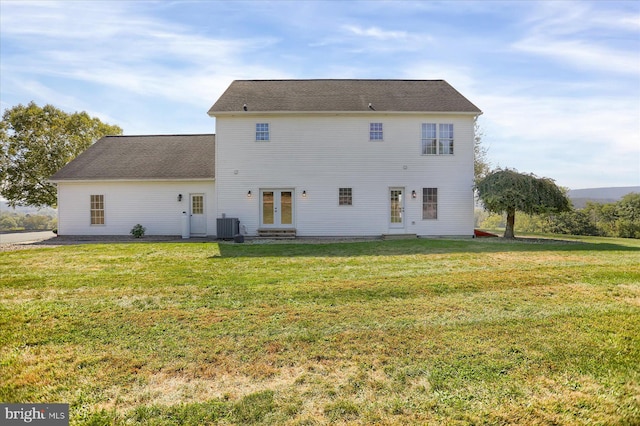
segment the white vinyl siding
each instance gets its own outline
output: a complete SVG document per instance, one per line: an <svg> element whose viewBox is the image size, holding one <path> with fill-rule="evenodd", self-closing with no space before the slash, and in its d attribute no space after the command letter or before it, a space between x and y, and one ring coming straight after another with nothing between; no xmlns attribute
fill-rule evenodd
<svg viewBox="0 0 640 426"><path fill-rule="evenodd" d="M207 217L207 230L210 236L216 234L214 182L210 181L165 181L151 182L141 181L135 182L131 181L69 182L58 182L58 203L65 207L58 210L58 235L128 235L134 225L138 223L147 228L146 235L158 235L181 236L183 212L189 212L189 194L197 193L205 194L205 202L204 211ZM91 195L102 195L104 200L102 213L105 219L104 225L91 225L88 218L92 217ZM182 200L178 201L179 194L182 194Z"/></svg>
<svg viewBox="0 0 640 426"><path fill-rule="evenodd" d="M255 236L260 225L260 197L247 197L247 191L257 194L264 188L291 188L295 190L294 226L298 236L378 236L389 232L389 187L404 187L406 194L429 187L438 187L438 220L422 220L422 202L420 196L406 198L403 232L421 235L473 235L473 116L449 114L388 114L384 121L385 143L364 143L362 133L375 119L368 115L346 114L273 114L258 118L222 115L216 118L216 166L217 216L238 217L248 236ZM416 131L426 122L454 124L456 140L456 155L436 156L416 155ZM251 144L255 122L268 120L278 131L278 137L267 144ZM348 208L339 204L337 192L339 188L352 188L352 195L357 194L357 202Z"/></svg>

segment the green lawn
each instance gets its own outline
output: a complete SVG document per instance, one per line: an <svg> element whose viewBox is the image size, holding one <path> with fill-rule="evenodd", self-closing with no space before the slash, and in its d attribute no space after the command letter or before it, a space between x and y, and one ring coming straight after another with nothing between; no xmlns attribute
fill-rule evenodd
<svg viewBox="0 0 640 426"><path fill-rule="evenodd" d="M72 424L409 424L522 424L533 425L640 424L640 240L585 238L579 241L419 240L308 244L155 243L80 245L0 253L0 402L70 402Z"/></svg>

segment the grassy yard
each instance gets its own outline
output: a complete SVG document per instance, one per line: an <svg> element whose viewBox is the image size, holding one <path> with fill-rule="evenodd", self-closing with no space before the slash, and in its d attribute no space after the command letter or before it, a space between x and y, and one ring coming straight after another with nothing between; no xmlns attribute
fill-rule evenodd
<svg viewBox="0 0 640 426"><path fill-rule="evenodd" d="M522 424L533 425L640 424L640 240L585 238L578 242L506 242L501 239L384 241L314 244L152 243L71 246L0 253L0 402L70 402L72 424L391 424Z"/></svg>

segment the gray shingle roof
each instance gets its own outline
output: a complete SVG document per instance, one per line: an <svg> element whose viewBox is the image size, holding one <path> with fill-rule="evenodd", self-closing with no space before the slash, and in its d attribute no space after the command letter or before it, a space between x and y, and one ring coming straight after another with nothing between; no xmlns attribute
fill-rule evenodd
<svg viewBox="0 0 640 426"><path fill-rule="evenodd" d="M215 160L215 135L210 134L202 135L159 135L137 136L107 136L102 138L52 176L51 181L76 180L164 179L213 179Z"/></svg>
<svg viewBox="0 0 640 426"><path fill-rule="evenodd" d="M444 80L235 80L209 110L209 114L236 112L242 112L245 104L248 112L355 112L370 111L369 104L377 111L390 112L450 112L481 113L479 109Z"/></svg>

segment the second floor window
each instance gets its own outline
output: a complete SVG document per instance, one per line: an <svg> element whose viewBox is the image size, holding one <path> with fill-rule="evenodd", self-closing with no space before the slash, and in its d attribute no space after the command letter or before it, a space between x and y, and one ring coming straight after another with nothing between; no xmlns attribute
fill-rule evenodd
<svg viewBox="0 0 640 426"><path fill-rule="evenodd" d="M453 155L453 124L439 124L439 154L444 155Z"/></svg>
<svg viewBox="0 0 640 426"><path fill-rule="evenodd" d="M422 155L453 155L454 151L454 145L453 124L422 123L422 151L421 149Z"/></svg>
<svg viewBox="0 0 640 426"><path fill-rule="evenodd" d="M256 123L256 141L269 141L270 139L269 128L269 124L267 123Z"/></svg>
<svg viewBox="0 0 640 426"><path fill-rule="evenodd" d="M422 123L422 155L433 155L437 154L437 142L436 123Z"/></svg>
<svg viewBox="0 0 640 426"><path fill-rule="evenodd" d="M383 140L383 123L370 123L370 140L373 141L379 140Z"/></svg>

